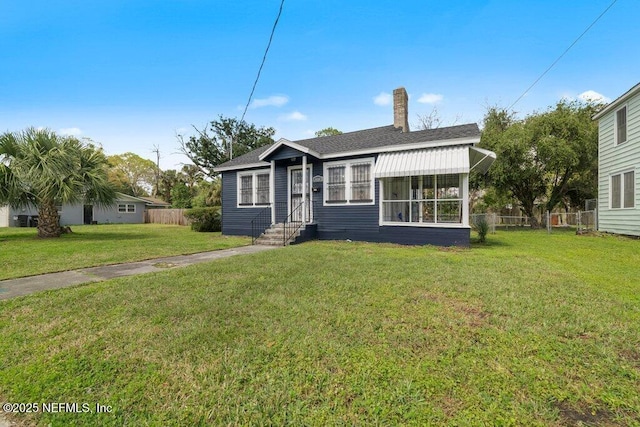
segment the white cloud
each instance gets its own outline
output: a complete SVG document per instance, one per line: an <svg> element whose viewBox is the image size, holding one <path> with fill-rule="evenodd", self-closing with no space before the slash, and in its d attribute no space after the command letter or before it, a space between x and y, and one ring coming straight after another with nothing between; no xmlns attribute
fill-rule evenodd
<svg viewBox="0 0 640 427"><path fill-rule="evenodd" d="M380 94L372 98L375 105L382 106L386 106L391 104L392 100L392 95L388 93L384 92L381 92Z"/></svg>
<svg viewBox="0 0 640 427"><path fill-rule="evenodd" d="M73 128L63 128L58 131L59 134L69 136L74 136L76 137L82 134L82 130L76 127L71 127Z"/></svg>
<svg viewBox="0 0 640 427"><path fill-rule="evenodd" d="M595 91L591 90L588 90L578 95L578 98L583 101L588 102L590 101L600 103L607 103L611 102L611 99Z"/></svg>
<svg viewBox="0 0 640 427"><path fill-rule="evenodd" d="M274 95L267 98L260 99L256 99L251 103L250 108L254 109L268 106L281 107L288 103L289 99L287 96L278 95Z"/></svg>
<svg viewBox="0 0 640 427"><path fill-rule="evenodd" d="M425 93L423 93L420 97L417 102L427 104L435 104L441 102L443 99L443 95L439 94Z"/></svg>
<svg viewBox="0 0 640 427"><path fill-rule="evenodd" d="M279 119L283 121L303 121L307 120L307 116L297 111L292 112L292 113L280 116Z"/></svg>

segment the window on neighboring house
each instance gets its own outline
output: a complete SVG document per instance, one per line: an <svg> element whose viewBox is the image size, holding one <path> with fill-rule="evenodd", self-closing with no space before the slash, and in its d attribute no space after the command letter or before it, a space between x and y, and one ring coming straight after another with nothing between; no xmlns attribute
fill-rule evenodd
<svg viewBox="0 0 640 427"><path fill-rule="evenodd" d="M135 204L118 204L118 212L121 213L135 213Z"/></svg>
<svg viewBox="0 0 640 427"><path fill-rule="evenodd" d="M431 224L451 223L456 224L462 223L462 205L463 201L461 187L461 176L457 174L449 174L445 175L432 175L390 178L382 179L383 190L382 205L382 222L405 222Z"/></svg>
<svg viewBox="0 0 640 427"><path fill-rule="evenodd" d="M616 111L616 144L621 144L627 141L627 108L626 106Z"/></svg>
<svg viewBox="0 0 640 427"><path fill-rule="evenodd" d="M635 173L632 171L611 176L611 201L610 205L612 209L623 208L633 208L635 205Z"/></svg>
<svg viewBox="0 0 640 427"><path fill-rule="evenodd" d="M270 201L270 171L261 171L243 172L238 174L238 206L246 207L261 206L269 205Z"/></svg>
<svg viewBox="0 0 640 427"><path fill-rule="evenodd" d="M333 162L324 165L324 176L325 186L324 199L326 204L373 204L373 199L374 183L372 175L373 159L367 158L341 162Z"/></svg>

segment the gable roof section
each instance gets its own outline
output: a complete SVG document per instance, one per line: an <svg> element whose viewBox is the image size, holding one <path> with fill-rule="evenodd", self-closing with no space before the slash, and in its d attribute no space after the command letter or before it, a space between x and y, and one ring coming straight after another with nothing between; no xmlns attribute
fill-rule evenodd
<svg viewBox="0 0 640 427"><path fill-rule="evenodd" d="M622 95L610 103L602 110L593 116L593 120L597 120L606 114L616 109L633 96L640 93L640 82Z"/></svg>
<svg viewBox="0 0 640 427"><path fill-rule="evenodd" d="M282 139L272 145L262 147L224 163L215 168L216 172L257 167L267 167L269 164L263 160L280 147L286 145L322 159L404 150L452 145L472 145L479 142L480 132L476 123L411 132L403 132L392 125L329 136L293 141Z"/></svg>

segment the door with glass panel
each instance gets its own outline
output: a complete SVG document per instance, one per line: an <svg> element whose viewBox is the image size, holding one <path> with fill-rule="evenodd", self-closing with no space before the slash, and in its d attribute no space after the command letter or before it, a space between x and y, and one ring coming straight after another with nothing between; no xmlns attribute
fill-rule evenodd
<svg viewBox="0 0 640 427"><path fill-rule="evenodd" d="M306 189L303 189L303 181L302 168L295 169L291 169L289 178L290 186L290 197L289 210L292 222L311 222L313 213L311 199L311 170L309 166L306 171ZM306 207L299 206L302 204L303 196L306 200ZM305 217L305 209L306 211L306 220Z"/></svg>

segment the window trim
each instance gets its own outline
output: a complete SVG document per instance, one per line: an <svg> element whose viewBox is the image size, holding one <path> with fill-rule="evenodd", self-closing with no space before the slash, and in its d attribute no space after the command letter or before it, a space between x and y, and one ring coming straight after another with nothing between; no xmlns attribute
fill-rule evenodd
<svg viewBox="0 0 640 427"><path fill-rule="evenodd" d="M133 203L118 203L118 205L117 209L119 214L129 214L136 213L136 205ZM123 207L123 210L121 210L121 207ZM133 207L132 208L132 209L129 208Z"/></svg>
<svg viewBox="0 0 640 427"><path fill-rule="evenodd" d="M262 169L258 169L247 171L238 171L236 174L236 183L237 187L236 196L236 208L261 208L270 206L271 194L273 190L271 187L271 168L264 168ZM256 203L258 192L258 175L269 175L269 195L267 203ZM252 203L241 204L241 179L246 176L252 176Z"/></svg>
<svg viewBox="0 0 640 427"><path fill-rule="evenodd" d="M627 210L636 208L636 173L635 169L629 169L614 173L609 176L609 209L617 211L618 210ZM633 202L632 206L625 206L624 201L625 197L624 196L625 192L624 175L628 173L633 173ZM613 207L613 177L620 176L620 207Z"/></svg>
<svg viewBox="0 0 640 427"><path fill-rule="evenodd" d="M366 157L362 158L354 158L346 160L332 161L323 163L323 206L369 206L375 204L375 179L373 172L375 161L375 157ZM370 168L370 191L371 199L361 201L355 199L351 199L352 190L351 183L351 170L352 166L357 164L369 164ZM327 199L329 194L328 187L329 183L328 176L328 169L337 166L345 166L345 196L346 200L342 201L331 201Z"/></svg>
<svg viewBox="0 0 640 427"><path fill-rule="evenodd" d="M469 215L464 205L468 205L468 173L459 173L457 174L436 174L428 176L453 175L457 175L459 182L459 198L453 199L439 199L443 201L461 201L461 208L460 212L461 218L461 222L406 222L384 221L384 190L385 180L390 178L384 178L378 179L379 183L379 226L419 227L436 228L471 228L465 219L465 215ZM413 202L411 195L411 178L416 175L408 176L409 188L409 205ZM433 199L437 205L438 200L437 195L437 188ZM397 202L405 202L405 200L401 200ZM393 202L392 199L386 202Z"/></svg>
<svg viewBox="0 0 640 427"><path fill-rule="evenodd" d="M624 144L628 142L628 115L629 111L628 106L626 103L621 106L615 110L613 119L614 121L614 146L619 146ZM618 113L624 109L625 111L625 140L620 142L618 139L618 131L619 127L618 122Z"/></svg>

